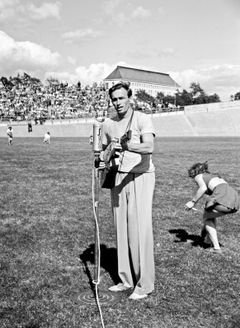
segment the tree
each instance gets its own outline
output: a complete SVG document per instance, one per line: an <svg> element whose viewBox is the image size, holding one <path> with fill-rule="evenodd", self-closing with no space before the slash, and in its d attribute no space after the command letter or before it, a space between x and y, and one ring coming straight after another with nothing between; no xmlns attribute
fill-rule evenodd
<svg viewBox="0 0 240 328"><path fill-rule="evenodd" d="M164 93L162 92L158 92L156 98L156 102L162 104L163 102L164 97Z"/></svg>
<svg viewBox="0 0 240 328"><path fill-rule="evenodd" d="M220 98L215 92L213 95L209 95L208 98L208 103L211 103L220 102Z"/></svg>
<svg viewBox="0 0 240 328"><path fill-rule="evenodd" d="M190 89L193 96L194 97L196 98L197 97L203 94L205 94L204 90L201 87L199 83L193 82L190 85Z"/></svg>
<svg viewBox="0 0 240 328"><path fill-rule="evenodd" d="M155 100L153 96L149 95L145 90L138 90L136 93L136 97L137 101L145 102L146 103L150 104L150 105L154 103L154 99Z"/></svg>
<svg viewBox="0 0 240 328"><path fill-rule="evenodd" d="M207 103L220 102L220 98L216 93L212 95L207 95L203 89L201 87L199 83L197 83L193 82L192 84L191 82L190 88L193 100L193 104L202 104Z"/></svg>
<svg viewBox="0 0 240 328"><path fill-rule="evenodd" d="M170 95L166 95L165 97L164 95L163 102L166 106L167 108L168 106L168 104L175 104L175 99L176 101L175 96Z"/></svg>
<svg viewBox="0 0 240 328"><path fill-rule="evenodd" d="M234 96L234 100L240 100L240 92L237 92Z"/></svg>
<svg viewBox="0 0 240 328"><path fill-rule="evenodd" d="M178 106L182 106L180 107L193 104L193 99L192 94L188 92L187 92L184 88L182 92L180 92L178 91L176 95L176 105Z"/></svg>

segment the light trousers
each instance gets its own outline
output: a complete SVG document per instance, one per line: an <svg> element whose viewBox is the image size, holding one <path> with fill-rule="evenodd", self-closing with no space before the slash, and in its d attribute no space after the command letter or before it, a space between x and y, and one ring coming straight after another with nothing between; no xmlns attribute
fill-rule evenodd
<svg viewBox="0 0 240 328"><path fill-rule="evenodd" d="M118 274L124 285L128 286L135 287L134 292L140 294L147 294L152 292L154 288L155 273L153 243L152 216L152 203L155 184L155 172L138 174L130 173L117 173L116 180L116 186L111 190L111 194L115 229L116 229L118 262Z"/></svg>

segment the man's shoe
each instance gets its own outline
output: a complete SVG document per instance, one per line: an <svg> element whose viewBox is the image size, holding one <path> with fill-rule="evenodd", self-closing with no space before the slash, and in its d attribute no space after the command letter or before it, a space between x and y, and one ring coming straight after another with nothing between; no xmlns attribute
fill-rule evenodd
<svg viewBox="0 0 240 328"><path fill-rule="evenodd" d="M108 290L112 292L119 292L127 290L130 288L131 288L131 286L127 286L122 283L119 283L119 284L109 287Z"/></svg>
<svg viewBox="0 0 240 328"><path fill-rule="evenodd" d="M222 250L220 249L211 248L209 251L210 253L217 254L222 254Z"/></svg>
<svg viewBox="0 0 240 328"><path fill-rule="evenodd" d="M141 295L134 292L129 296L129 299L134 300L139 300L147 297L149 295L145 294L141 294Z"/></svg>
<svg viewBox="0 0 240 328"><path fill-rule="evenodd" d="M212 242L209 236L210 235L207 235L204 240L204 243L209 246L212 246Z"/></svg>

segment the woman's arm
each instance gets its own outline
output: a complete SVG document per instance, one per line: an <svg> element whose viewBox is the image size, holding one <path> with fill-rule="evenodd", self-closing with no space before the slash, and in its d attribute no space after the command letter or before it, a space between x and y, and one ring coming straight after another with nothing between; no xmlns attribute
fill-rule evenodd
<svg viewBox="0 0 240 328"><path fill-rule="evenodd" d="M200 200L207 190L207 187L203 179L202 174L200 174L195 177L195 180L198 186L198 189L195 195L192 200L196 203L197 202Z"/></svg>
<svg viewBox="0 0 240 328"><path fill-rule="evenodd" d="M190 210L191 209L193 208L196 203L200 200L207 190L207 187L203 179L202 174L198 174L194 179L198 186L198 189L194 196L192 200L186 203L185 208Z"/></svg>

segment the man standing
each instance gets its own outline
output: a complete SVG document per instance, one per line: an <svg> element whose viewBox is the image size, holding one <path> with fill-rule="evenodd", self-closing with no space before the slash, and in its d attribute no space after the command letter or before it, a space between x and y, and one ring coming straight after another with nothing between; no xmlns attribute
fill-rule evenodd
<svg viewBox="0 0 240 328"><path fill-rule="evenodd" d="M50 132L46 132L44 136L43 143L50 144Z"/></svg>
<svg viewBox="0 0 240 328"><path fill-rule="evenodd" d="M154 265L153 242L152 219L152 202L155 183L155 168L152 161L152 154L154 147L154 130L151 118L149 115L138 111L134 111L130 103L130 99L132 92L127 83L120 82L112 87L109 91L109 95L116 112L116 116L105 121L102 128L102 142L104 151L110 143L112 139L120 141L122 148L118 159L118 166L115 185L111 190L111 197L117 241L118 269L118 274L121 282L118 284L109 288L109 290L114 292L123 291L133 287L133 291L129 298L135 300L141 299L146 297L154 290L155 270Z"/></svg>
<svg viewBox="0 0 240 328"><path fill-rule="evenodd" d="M8 144L8 145L12 145L13 141L13 130L11 126L10 125L7 129Z"/></svg>
<svg viewBox="0 0 240 328"><path fill-rule="evenodd" d="M28 131L29 133L32 132L32 122L30 120L28 123Z"/></svg>

